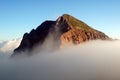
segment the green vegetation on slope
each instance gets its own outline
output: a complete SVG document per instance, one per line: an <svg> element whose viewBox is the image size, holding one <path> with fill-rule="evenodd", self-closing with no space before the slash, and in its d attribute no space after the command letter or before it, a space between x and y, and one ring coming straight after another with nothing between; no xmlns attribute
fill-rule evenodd
<svg viewBox="0 0 120 80"><path fill-rule="evenodd" d="M88 25L81 21L67 14L64 14L63 16L67 21L71 27L75 29L76 28L78 27L84 30L92 30L92 28L88 26Z"/></svg>

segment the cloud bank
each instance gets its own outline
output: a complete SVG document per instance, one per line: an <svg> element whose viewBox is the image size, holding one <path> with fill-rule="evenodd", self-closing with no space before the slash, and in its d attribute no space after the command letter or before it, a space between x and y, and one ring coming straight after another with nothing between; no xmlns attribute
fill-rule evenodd
<svg viewBox="0 0 120 80"><path fill-rule="evenodd" d="M13 52L13 50L19 46L21 39L22 38L18 39L15 39L7 41L0 41L0 58L7 57L5 56L9 57Z"/></svg>
<svg viewBox="0 0 120 80"><path fill-rule="evenodd" d="M96 41L92 41L88 42L75 46L70 46L66 48L53 52L45 52L43 51L42 53L34 55L30 57L26 57L17 59L16 58L12 59L5 57L1 61L1 56L0 59L0 80L120 80L120 57L120 42L119 40L115 41L102 41L98 40ZM11 45L11 47L13 43L11 42L12 44L9 45L5 48L1 47L0 51L1 50L6 51L6 55L10 51L8 47ZM14 46L10 49L13 50ZM2 53L0 53L0 54L4 54Z"/></svg>

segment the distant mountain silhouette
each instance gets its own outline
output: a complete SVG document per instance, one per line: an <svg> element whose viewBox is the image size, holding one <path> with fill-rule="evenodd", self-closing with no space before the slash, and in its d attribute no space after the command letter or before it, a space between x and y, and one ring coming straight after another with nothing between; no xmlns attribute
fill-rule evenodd
<svg viewBox="0 0 120 80"><path fill-rule="evenodd" d="M31 30L31 32L29 33L25 33L21 42L21 43L18 48L15 49L13 54L11 55L14 56L18 54L21 54L26 51L28 51L28 55L30 54L29 52L31 52L35 46L37 46L39 43L39 46L43 44L48 38L46 37L52 36L52 38L53 42L47 45L52 46L50 45L55 46L55 48L65 47L67 43L68 44L79 44L83 42L89 41L90 40L94 40L98 39L102 40L106 40L111 39L108 36L103 33L99 31L94 29L83 22L75 18L70 15L66 14L65 14L61 16L55 21L46 21L44 22L39 26L35 29Z"/></svg>

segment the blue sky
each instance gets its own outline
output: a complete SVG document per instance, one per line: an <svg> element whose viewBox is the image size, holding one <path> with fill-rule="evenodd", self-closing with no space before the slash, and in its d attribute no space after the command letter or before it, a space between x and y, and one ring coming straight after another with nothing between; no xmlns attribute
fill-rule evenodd
<svg viewBox="0 0 120 80"><path fill-rule="evenodd" d="M105 33L109 36L113 38L119 38L120 40L120 0L0 0L0 40L8 40L12 39L21 38L25 32L30 32L31 29L35 28L43 22L43 21L48 20L56 20L58 16L60 16L65 13L69 14L83 21L92 27L101 31Z"/></svg>

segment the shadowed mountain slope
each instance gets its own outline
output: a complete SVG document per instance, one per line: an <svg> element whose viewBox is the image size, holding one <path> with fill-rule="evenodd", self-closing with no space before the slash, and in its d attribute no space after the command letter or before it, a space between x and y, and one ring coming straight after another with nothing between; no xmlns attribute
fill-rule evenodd
<svg viewBox="0 0 120 80"><path fill-rule="evenodd" d="M28 52L28 56L29 55L31 51L32 51L34 47L39 45L40 46L42 46L47 40L47 42L46 46L43 47L47 49L46 50L50 48L51 47L49 46L54 46L54 49L58 49L59 48L64 47L69 44L74 45L79 44L83 42L87 42L86 41L99 39L102 40L106 40L110 39L109 37L102 32L99 31L94 29L93 28L89 26L85 23L77 19L70 15L66 14L65 14L61 16L55 21L46 21L44 22L39 26L35 29L31 30L31 32L29 33L25 33L21 42L21 43L18 48L15 49L13 55L11 56L14 56L18 54L21 54L26 51ZM48 45L49 47L47 47ZM53 48L52 49L53 51Z"/></svg>

